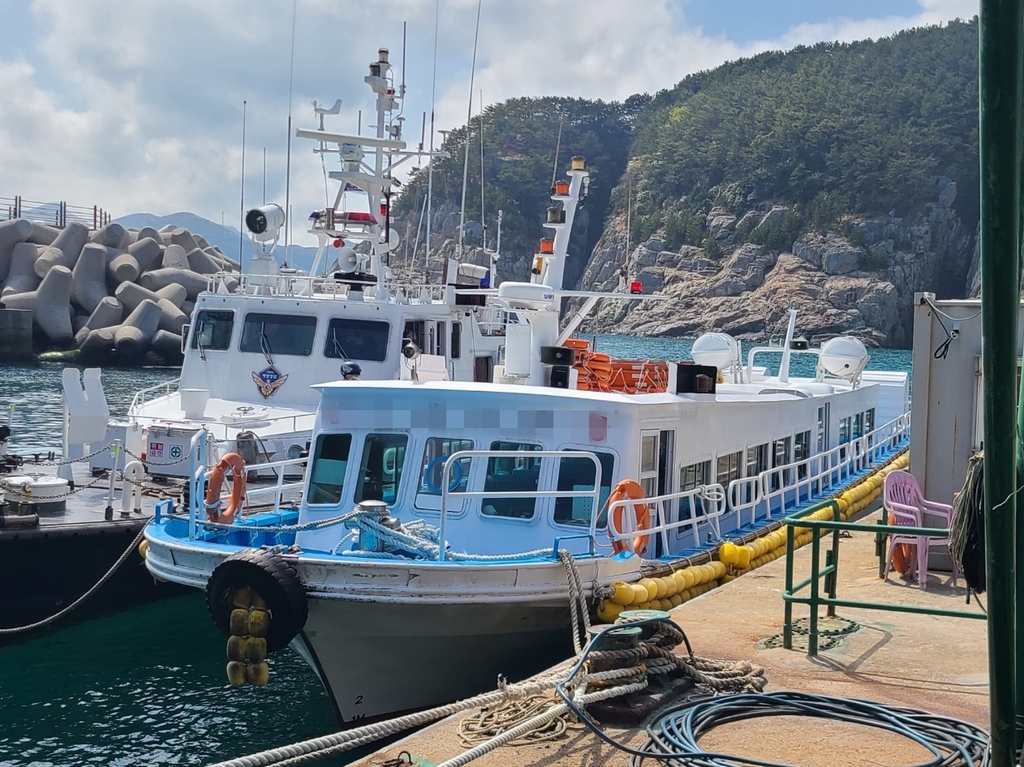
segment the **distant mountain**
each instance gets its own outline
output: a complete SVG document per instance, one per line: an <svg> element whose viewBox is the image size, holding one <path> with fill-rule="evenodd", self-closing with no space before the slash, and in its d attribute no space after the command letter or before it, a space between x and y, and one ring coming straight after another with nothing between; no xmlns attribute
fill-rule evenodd
<svg viewBox="0 0 1024 767"><path fill-rule="evenodd" d="M164 216L159 216L147 213L135 213L117 218L116 222L126 227L140 228L150 226L158 229L170 225L187 229L194 234L202 235L211 245L218 247L227 257L237 260L239 252L239 230L232 226L219 224L189 212L179 212ZM288 258L290 265L308 271L312 264L316 252L315 248L292 245L288 250ZM247 261L253 254L253 245L249 238L245 237L242 243L243 256ZM284 262L285 248L280 244L275 251L275 256L279 262Z"/></svg>

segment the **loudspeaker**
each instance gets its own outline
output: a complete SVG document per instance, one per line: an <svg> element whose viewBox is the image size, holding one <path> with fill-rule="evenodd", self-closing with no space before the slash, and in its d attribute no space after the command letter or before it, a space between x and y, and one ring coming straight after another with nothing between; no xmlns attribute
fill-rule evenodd
<svg viewBox="0 0 1024 767"><path fill-rule="evenodd" d="M550 387L554 388L569 389L570 370L569 366L560 365L552 366L550 377Z"/></svg>
<svg viewBox="0 0 1024 767"><path fill-rule="evenodd" d="M540 346L540 358L542 364L550 365L571 366L575 363L575 349L569 347L559 346Z"/></svg>

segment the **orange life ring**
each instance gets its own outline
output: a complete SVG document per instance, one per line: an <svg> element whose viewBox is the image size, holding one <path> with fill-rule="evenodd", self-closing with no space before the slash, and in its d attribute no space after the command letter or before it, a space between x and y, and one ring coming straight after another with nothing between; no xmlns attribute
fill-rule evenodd
<svg viewBox="0 0 1024 767"><path fill-rule="evenodd" d="M619 482L612 490L605 504L606 508L612 504L626 499L641 500L645 497L643 489L635 480L627 479ZM633 505L636 518L636 533L650 528L650 513L647 503L637 503ZM632 539L632 551L639 556L647 551L650 535L638 535ZM612 512L612 522L617 530L623 530L625 523L625 506L618 506ZM612 539L612 548L616 553L626 551L631 548L625 540L617 539ZM611 538L611 525L609 525L609 535Z"/></svg>
<svg viewBox="0 0 1024 767"><path fill-rule="evenodd" d="M208 482L205 500L207 519L214 522L231 525L245 498L246 472L245 462L238 453L232 452L225 455L209 474ZM232 484L231 496L227 509L220 512L220 496L225 474L231 468Z"/></svg>

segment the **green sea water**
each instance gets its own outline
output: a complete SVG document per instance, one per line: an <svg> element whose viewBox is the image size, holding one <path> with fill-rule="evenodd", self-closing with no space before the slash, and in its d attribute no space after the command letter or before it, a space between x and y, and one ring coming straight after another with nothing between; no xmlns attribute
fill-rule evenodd
<svg viewBox="0 0 1024 767"><path fill-rule="evenodd" d="M314 673L289 649L272 657L271 683L263 688L232 688L226 683L224 641L209 619L203 595L199 592L79 623L64 624L0 649L0 765L15 767L73 767L77 765L204 765L331 733L338 728L330 702ZM9 417L14 431L8 450L19 454L60 449L60 365L1 367L0 418ZM667 359L687 359L691 341L598 336L598 349L614 356ZM176 370L106 370L102 378L114 414L123 413L136 390L175 378ZM869 369L910 370L910 351L872 349ZM798 355L792 368L795 375L809 375L814 367ZM778 355L766 355L762 364L777 366ZM344 765L345 758L317 762L326 765Z"/></svg>

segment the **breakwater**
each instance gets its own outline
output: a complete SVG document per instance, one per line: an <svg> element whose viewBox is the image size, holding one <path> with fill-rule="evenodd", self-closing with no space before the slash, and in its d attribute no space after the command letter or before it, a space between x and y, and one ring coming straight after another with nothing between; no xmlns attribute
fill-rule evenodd
<svg viewBox="0 0 1024 767"><path fill-rule="evenodd" d="M93 231L83 223L69 222L61 229L20 217L0 224L0 361L24 360L40 353L62 351L65 359L91 365L180 365L183 330L189 320L197 295L207 288L210 274L239 272L239 265L198 235L178 226L127 228L113 221Z"/></svg>

